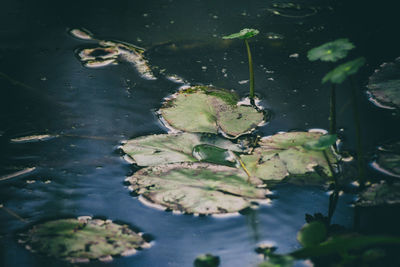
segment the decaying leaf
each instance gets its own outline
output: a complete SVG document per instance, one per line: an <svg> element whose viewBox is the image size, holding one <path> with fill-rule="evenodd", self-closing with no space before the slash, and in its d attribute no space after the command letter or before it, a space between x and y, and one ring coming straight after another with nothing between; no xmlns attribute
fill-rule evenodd
<svg viewBox="0 0 400 267"><path fill-rule="evenodd" d="M206 163L175 163L144 168L140 170L126 180L130 183L130 189L137 194L141 195L144 199L154 204L158 204L165 208L192 214L215 214L234 213L251 206L251 202L267 200L266 195L269 191L256 187L262 182L255 179L248 181L248 177L244 171L234 168Z"/></svg>
<svg viewBox="0 0 400 267"><path fill-rule="evenodd" d="M126 225L121 225L114 223L109 220L93 219L88 216L84 216L77 219L61 219L47 222L34 226L25 233L20 234L20 243L24 243L29 250L45 254L48 256L63 259L72 262L86 262L90 260L111 260L113 256L126 256L134 254L137 249L146 248L150 246L140 235L132 230Z"/></svg>
<svg viewBox="0 0 400 267"><path fill-rule="evenodd" d="M204 86L197 86L184 89L175 94L165 102L159 112L165 121L172 127L176 129L188 132L215 133L221 131L230 137L235 138L243 134L251 132L255 127L264 121L264 113L251 106L243 105L237 105L238 97L233 92Z"/></svg>
<svg viewBox="0 0 400 267"><path fill-rule="evenodd" d="M309 142L318 140L322 135L322 133L314 132L286 132L263 138L259 141L259 146L249 155L244 154L240 157L251 175L268 182L278 182L286 178L291 178L290 181L297 183L325 183L328 177L332 176L327 162L322 151L317 151L305 149L303 145ZM330 150L326 150L331 163L336 163L336 158ZM315 169L319 169L318 173Z"/></svg>
<svg viewBox="0 0 400 267"><path fill-rule="evenodd" d="M163 164L181 162L192 162L202 160L201 155L203 150L200 150L200 145L211 145L221 149L239 152L243 151L238 145L215 135L209 134L181 133L176 134L165 134L145 136L129 140L121 148L138 166L153 166ZM197 147L196 151L193 150ZM194 151L197 154L193 154Z"/></svg>

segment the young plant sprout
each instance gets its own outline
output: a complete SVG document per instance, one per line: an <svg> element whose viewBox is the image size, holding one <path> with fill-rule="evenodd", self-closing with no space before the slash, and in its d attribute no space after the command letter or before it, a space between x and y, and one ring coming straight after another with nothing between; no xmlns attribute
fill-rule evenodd
<svg viewBox="0 0 400 267"><path fill-rule="evenodd" d="M309 51L307 56L310 61L314 61L319 60L327 62L335 62L346 57L349 51L356 47L347 39L337 39L337 40L323 44L323 45L316 47L310 50ZM336 94L335 87L336 87L335 83L331 84L330 109L330 114L329 119L330 123L329 132L331 134L336 134Z"/></svg>
<svg viewBox="0 0 400 267"><path fill-rule="evenodd" d="M247 50L248 60L249 64L250 84L250 92L249 96L250 100L254 101L254 76L252 58L250 48L248 41L248 39L258 34L259 32L258 30L245 28L240 31L240 32L225 36L221 37L224 39L240 39L244 40Z"/></svg>

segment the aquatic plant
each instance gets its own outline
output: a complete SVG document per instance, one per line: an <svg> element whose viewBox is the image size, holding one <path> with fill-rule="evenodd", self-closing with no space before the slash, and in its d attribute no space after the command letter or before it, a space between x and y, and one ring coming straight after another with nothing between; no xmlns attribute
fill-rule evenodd
<svg viewBox="0 0 400 267"><path fill-rule="evenodd" d="M145 241L142 236L129 228L128 225L122 225L114 223L110 220L93 219L89 216L83 216L76 219L60 219L46 222L41 224L35 225L26 232L20 234L20 243L24 243L27 249L72 262L87 262L91 260L97 260L108 261L112 260L112 256L127 256L135 254L137 249L147 248L151 245Z"/></svg>
<svg viewBox="0 0 400 267"><path fill-rule="evenodd" d="M307 56L310 61L314 61L319 60L327 62L335 62L346 57L349 51L355 47L348 39L342 38L343 39L338 39L334 41L326 43L322 45L309 50ZM336 134L336 90L335 92L336 83L331 83L330 102L330 114L329 119L330 123L329 132L331 134Z"/></svg>
<svg viewBox="0 0 400 267"><path fill-rule="evenodd" d="M336 99L335 86L344 82L349 77L357 73L360 68L364 65L366 61L364 57L360 57L356 59L349 61L338 66L326 74L322 79L322 83L331 82L331 87L330 118L329 116L330 124L329 134L336 134ZM346 57L349 50L353 49L355 46L346 39L339 39L312 49L308 53L308 58L312 61L317 60L335 62ZM358 107L357 92L357 88L353 79L351 79L352 91L353 113L356 131L357 145L357 155L358 175L358 179L362 182L362 186L364 186L365 178L364 161L362 149L360 124Z"/></svg>
<svg viewBox="0 0 400 267"><path fill-rule="evenodd" d="M256 36L259 32L258 30L245 28L240 31L240 32L225 36L221 37L224 39L240 39L244 40L246 46L248 58L249 65L250 83L250 90L249 97L252 101L253 100L255 95L254 92L254 76L252 58L250 48L248 41L249 38Z"/></svg>
<svg viewBox="0 0 400 267"><path fill-rule="evenodd" d="M255 127L264 122L264 112L256 109L252 106L246 105L238 105L238 97L234 92L226 90L214 88L207 86L195 86L179 91L171 97L166 100L160 109L159 113L164 121L172 128L188 132L207 133L217 133L222 131L228 138L236 138L239 136L253 131Z"/></svg>
<svg viewBox="0 0 400 267"><path fill-rule="evenodd" d="M220 258L211 254L204 254L197 256L194 262L194 267L218 267L220 263Z"/></svg>

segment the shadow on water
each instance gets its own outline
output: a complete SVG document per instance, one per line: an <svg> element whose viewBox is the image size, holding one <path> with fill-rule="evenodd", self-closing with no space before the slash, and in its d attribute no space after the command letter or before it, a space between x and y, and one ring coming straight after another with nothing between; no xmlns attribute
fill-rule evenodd
<svg viewBox="0 0 400 267"><path fill-rule="evenodd" d="M305 1L318 8L317 14L301 18L283 17L270 12L267 1L229 1L229 9L226 1L121 1L117 4L104 1L40 1L36 2L17 0L2 4L0 12L0 147L0 177L33 167L34 171L0 182L0 201L10 212L0 209L0 266L69 266L66 263L27 251L16 241L15 233L27 226L17 215L30 223L67 216L94 215L129 223L154 236L154 247L130 257L117 258L106 266L190 266L198 254L209 252L220 256L223 266L252 266L261 261L253 251L258 243L273 243L281 254L300 248L295 235L304 223L304 213L328 213L329 197L323 188L282 185L274 189L275 198L270 206L263 206L232 218L199 217L174 214L149 208L130 195L123 181L132 170L116 151L121 141L132 137L166 132L154 113L164 97L176 91L183 84L169 80L166 76L175 74L190 84L208 84L236 90L241 97L248 93L247 61L243 43L221 41L220 37L245 27L254 27L265 33L279 34L277 39L259 38L252 43L256 82L256 92L274 114L273 119L257 131L262 136L295 129L328 128L327 116L328 90L320 85L320 78L327 70L327 66L309 63L305 53L312 47L336 38L347 37L360 46L358 52L367 58L368 64L359 77L362 90L368 77L379 64L397 58L399 43L392 38L397 26L392 6L364 4L360 6L344 1ZM145 54L158 79L144 80L131 64L123 61L103 68L85 68L74 54L77 49L93 45L92 41L76 40L66 31L74 27L88 29L101 39L125 41L148 49ZM371 104L360 90L365 151L372 151L379 143L398 137L399 125L393 112L379 109ZM343 194L339 199L332 222L352 228L355 210L349 205L354 199L353 194ZM338 119L346 150L355 151L350 107L339 107ZM14 138L39 134L57 135L49 140L21 143L9 142ZM338 102L345 103L350 94L346 84L338 93ZM366 231L377 228L374 216L366 213L370 225L362 225ZM368 169L368 176L381 177L375 170ZM104 263L94 262L86 266L100 266ZM387 215L394 211L380 211Z"/></svg>

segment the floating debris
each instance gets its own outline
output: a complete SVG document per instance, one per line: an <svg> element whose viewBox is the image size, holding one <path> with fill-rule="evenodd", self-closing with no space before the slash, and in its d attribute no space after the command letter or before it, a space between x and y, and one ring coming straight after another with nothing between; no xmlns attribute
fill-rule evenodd
<svg viewBox="0 0 400 267"><path fill-rule="evenodd" d="M369 95L369 100L377 106L381 108L392 109L400 109L400 57L393 62L387 63L382 64L379 69L375 70L374 74L369 78L369 82L367 86Z"/></svg>
<svg viewBox="0 0 400 267"><path fill-rule="evenodd" d="M0 181L2 181L17 177L18 176L24 175L33 171L37 168L35 167L30 167L32 168L27 168L20 171L18 171L14 173L6 175L0 177Z"/></svg>
<svg viewBox="0 0 400 267"><path fill-rule="evenodd" d="M112 260L112 256L126 256L135 254L137 249L147 248L151 246L143 239L140 233L137 233L130 229L128 225L122 225L114 223L110 220L93 219L89 216L83 216L76 219L61 219L48 222L34 226L25 233L21 233L19 242L25 245L27 249L33 252L37 252L74 263L88 262L92 260L108 261Z"/></svg>
<svg viewBox="0 0 400 267"><path fill-rule="evenodd" d="M55 135L45 134L43 135L35 135L20 137L11 139L10 142L15 143L24 143L28 142L45 141L54 138L58 137L58 135Z"/></svg>
<svg viewBox="0 0 400 267"><path fill-rule="evenodd" d="M84 66L88 67L93 68L103 67L108 65L117 64L121 60L133 64L142 77L142 78L150 80L155 80L156 78L153 74L150 68L147 60L145 59L143 54L144 50L143 48L124 42L104 40L98 40L91 38L92 39L98 41L99 47L82 49L77 52L79 58ZM71 32L75 37L80 36L78 38L87 40L83 37L91 37L91 35L87 34L82 30L74 29L74 35L71 30Z"/></svg>
<svg viewBox="0 0 400 267"><path fill-rule="evenodd" d="M312 16L318 13L318 8L313 6L305 6L295 3L273 3L270 7L266 9L269 12L275 15L284 17L293 18L305 18L311 16Z"/></svg>
<svg viewBox="0 0 400 267"><path fill-rule="evenodd" d="M284 39L284 36L281 34L270 32L269 32L265 34L266 38L270 40L279 40Z"/></svg>
<svg viewBox="0 0 400 267"><path fill-rule="evenodd" d="M375 161L371 165L377 170L388 175L400 178L400 141L398 141L393 143L384 145L379 147L377 153Z"/></svg>
<svg viewBox="0 0 400 267"><path fill-rule="evenodd" d="M87 30L85 29L73 29L69 31L70 34L75 37L79 39L86 40L92 40L93 38L93 34Z"/></svg>

